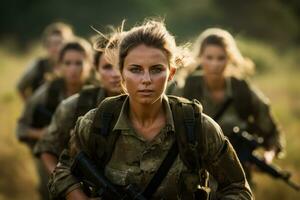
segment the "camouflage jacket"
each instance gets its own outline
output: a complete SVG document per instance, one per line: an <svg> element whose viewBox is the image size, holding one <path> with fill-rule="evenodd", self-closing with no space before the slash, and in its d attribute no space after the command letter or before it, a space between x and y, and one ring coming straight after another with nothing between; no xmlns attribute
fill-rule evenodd
<svg viewBox="0 0 300 200"><path fill-rule="evenodd" d="M79 101L82 101L81 98L88 98L90 99L82 99L85 101L80 103L81 104L85 104L83 112L90 110L96 107L106 96L104 89L98 88L89 87L84 89L79 93L72 96L62 101L56 110L52 118L50 125L49 125L45 134L38 142L35 146L34 151L34 155L38 156L42 153L46 152L54 155L58 158L63 149L67 148L68 143L70 138L71 131L74 127L79 114L83 111L78 111L79 107L82 107L79 103ZM81 96L85 94L84 92L95 93L97 94L91 94L96 96L97 98L95 101L87 96Z"/></svg>
<svg viewBox="0 0 300 200"><path fill-rule="evenodd" d="M147 141L142 137L133 129L128 117L129 109L128 97L123 104L121 112L113 130L119 130L119 135L115 145L111 159L105 167L104 172L106 176L112 183L120 186L124 186L131 183L135 183L143 190L159 166L175 139L174 117L169 105L167 96L163 98L163 103L166 115L166 125L152 141ZM204 166L215 179L219 182L218 195L218 199L252 199L252 194L240 164L234 151L228 140L224 137L220 128L212 119L203 114L201 118L205 144L204 150L201 155L205 160ZM194 199L193 192L197 186L198 175L192 173L183 163L179 155L162 183L154 195L152 199ZM67 194L73 190L80 187L78 180L70 173L70 167L72 160L67 151L64 151L49 183L49 189L53 198L62 198ZM79 144L84 149L89 150L90 134L92 124L97 109L93 109L77 121L74 133L71 140L71 145ZM101 146L96 147L101 149Z"/></svg>

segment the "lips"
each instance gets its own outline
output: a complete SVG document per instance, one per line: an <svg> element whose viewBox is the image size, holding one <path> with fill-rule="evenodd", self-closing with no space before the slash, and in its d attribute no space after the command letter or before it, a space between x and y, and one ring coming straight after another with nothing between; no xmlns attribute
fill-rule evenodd
<svg viewBox="0 0 300 200"><path fill-rule="evenodd" d="M147 89L142 89L144 90L138 90L138 93L142 95L146 95L146 96L150 95L155 91Z"/></svg>

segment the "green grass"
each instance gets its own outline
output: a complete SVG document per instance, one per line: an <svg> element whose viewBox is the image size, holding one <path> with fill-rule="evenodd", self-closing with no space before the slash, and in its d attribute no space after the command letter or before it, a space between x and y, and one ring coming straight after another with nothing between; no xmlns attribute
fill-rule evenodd
<svg viewBox="0 0 300 200"><path fill-rule="evenodd" d="M36 191L37 183L37 178L33 163L32 157L27 147L16 140L15 133L15 129L16 121L22 109L22 103L15 91L16 82L28 63L30 63L31 59L41 54L41 48L36 46L23 53L18 52L9 44L5 44L0 50L0 73L1 77L0 82L0 161L1 165L0 176L0 200L8 199L12 200L23 199L38 199L38 195ZM253 83L259 87L271 100L273 111L283 130L287 141L286 156L283 160L276 161L277 164L293 173L293 180L300 182L300 157L298 153L300 150L300 125L299 121L300 117L300 70L297 69L298 58L296 53L300 50L291 51L284 53L280 53L272 48L272 46L252 40L240 38L238 43L243 52L254 60L258 66L258 73L253 79ZM281 182L273 179L263 174L257 173L254 178L257 183L257 187L255 191L256 199L289 200L300 199L300 195Z"/></svg>

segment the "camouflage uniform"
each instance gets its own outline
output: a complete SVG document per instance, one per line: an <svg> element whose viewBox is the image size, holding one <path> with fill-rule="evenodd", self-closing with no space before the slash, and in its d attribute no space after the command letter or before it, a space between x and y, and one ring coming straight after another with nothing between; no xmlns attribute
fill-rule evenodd
<svg viewBox="0 0 300 200"><path fill-rule="evenodd" d="M104 172L107 178L113 183L119 186L124 186L134 182L142 189L145 187L157 169L170 148L175 139L174 117L169 104L167 96L163 97L163 104L166 115L166 125L152 141L147 141L142 137L137 134L130 124L128 117L129 107L129 102L128 98L124 101L117 123L113 126L113 130L118 130L118 137L110 160L104 168ZM200 120L202 120L203 133L206 141L203 153L205 161L205 168L216 177L220 184L218 194L220 199L252 199L252 195L244 174L235 154L230 144L223 135L221 130L215 122L203 114ZM155 193L152 199L193 199L191 192L196 186L196 181L199 177L195 174L191 174L188 168L178 156L165 178ZM65 150L54 173L51 178L49 183L51 195L56 198L61 198L71 191L81 186L78 181L70 172L70 158ZM91 126L96 112L95 108L77 121L71 145L80 143L81 148L91 152L89 144ZM96 147L101 149L101 146ZM97 160L101 159L96 157Z"/></svg>
<svg viewBox="0 0 300 200"><path fill-rule="evenodd" d="M70 138L70 131L74 128L77 118L81 115L86 114L80 112L86 112L96 107L106 96L104 89L100 88L89 87L82 90L81 92L70 97L61 102L57 108L53 116L50 124L48 127L46 132L41 139L35 146L34 151L35 155L38 156L45 152L50 153L54 155L58 158L61 152L66 148ZM81 96L85 94L84 92L95 93L90 95L96 95L96 99L95 101L87 96ZM78 111L79 107L83 107L78 103L82 104L83 103L85 104L84 110ZM84 99L85 102L80 102L81 98L90 98L88 99Z"/></svg>
<svg viewBox="0 0 300 200"><path fill-rule="evenodd" d="M57 106L61 101L67 97L64 87L63 79L58 78L50 82L48 82L41 86L30 98L26 103L22 115L19 120L17 127L16 133L19 140L24 142L28 144L32 149L37 141L32 139L27 136L29 128L44 128L49 124L43 124L43 126L37 126L36 121L43 117L39 115L35 117L37 108L41 108L45 111L50 119L52 115ZM43 199L47 199L49 195L47 187L48 175L44 168L43 163L39 160L35 160L37 170L39 174L40 182L40 187L39 189ZM47 110L47 104L51 103L51 110ZM52 87L54 83L57 86ZM50 96L49 93L53 93Z"/></svg>
<svg viewBox="0 0 300 200"><path fill-rule="evenodd" d="M53 63L47 58L41 58L37 60L30 66L28 68L23 74L19 81L18 82L17 87L18 91L27 94L33 94L34 91L40 86L44 83L47 78L47 76L52 74L53 72Z"/></svg>
<svg viewBox="0 0 300 200"><path fill-rule="evenodd" d="M233 128L237 126L243 129L247 130L252 134L262 137L264 140L264 148L269 149L274 148L277 153L281 152L283 149L283 139L270 111L269 103L267 98L258 90L250 86L247 82L243 81L247 86L250 93L250 99L243 100L240 98L234 97L238 95L243 95L245 91L233 91L233 78L226 78L226 83L225 96L223 101L218 103L214 102L207 87L205 85L201 71L197 71L190 75L187 80L193 76L193 86L187 86L181 90L182 96L190 99L194 98L200 101L203 106L203 112L211 116L215 116L218 111L223 107L225 102L230 98L233 99L233 103L229 104L229 105L217 121L226 136L230 136L233 132ZM252 110L250 115L245 119L241 118L238 110L236 104L239 104L246 107L245 101L249 102ZM246 173L250 181L251 174L250 173L250 169L245 168ZM250 124L255 128L254 133L248 130ZM200 79L196 82L195 81L195 77ZM237 102L237 99L239 99L244 102ZM231 141L233 144L235 147L234 141Z"/></svg>

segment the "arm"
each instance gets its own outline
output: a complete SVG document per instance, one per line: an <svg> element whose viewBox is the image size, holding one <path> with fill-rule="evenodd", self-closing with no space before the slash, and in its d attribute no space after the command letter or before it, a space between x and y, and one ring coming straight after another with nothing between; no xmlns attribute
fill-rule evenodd
<svg viewBox="0 0 300 200"><path fill-rule="evenodd" d="M72 162L73 158L79 150L84 150L87 154L89 148L88 146L89 132L92 125L92 120L95 114L95 110L90 110L84 117L80 117L77 122L73 133L70 140L70 151L64 151L61 155L58 163L50 179L49 184L49 190L52 197L56 198L60 198L68 196L72 196L79 192L80 188L80 184L76 177L72 175L70 169Z"/></svg>
<svg viewBox="0 0 300 200"><path fill-rule="evenodd" d="M62 101L58 106L55 112L52 117L51 121L45 133L41 139L36 145L34 150L34 154L39 157L44 153L51 154L57 158L58 158L62 151L67 147L70 137L70 133L72 129L75 125L74 117L75 117L76 108L78 101L78 93Z"/></svg>
<svg viewBox="0 0 300 200"><path fill-rule="evenodd" d="M39 157L40 157L45 167L50 174L52 173L58 161L59 156L64 149L68 147L68 141L69 143L71 129L75 126L74 121L74 117L76 109L76 106L78 102L78 96L77 94L68 98L60 103L55 112L45 134L42 137L35 146L34 150L34 154Z"/></svg>
<svg viewBox="0 0 300 200"><path fill-rule="evenodd" d="M28 101L24 107L23 113L22 114L18 122L17 129L16 133L17 133L18 138L22 141L30 140L35 141L39 139L44 132L44 129L37 129L30 127L33 122L33 116L35 108L40 104L45 104L46 97L48 85L46 84L42 86L41 86Z"/></svg>
<svg viewBox="0 0 300 200"><path fill-rule="evenodd" d="M271 111L268 99L258 90L254 88L251 88L252 94L252 99L253 105L257 105L253 108L255 108L254 115L254 122L255 126L259 129L258 135L264 138L264 144L266 151L267 149L267 154L269 154L272 158L272 154L276 153L277 154L283 151L284 147L284 139L282 134L276 123Z"/></svg>
<svg viewBox="0 0 300 200"><path fill-rule="evenodd" d="M212 174L218 183L218 188L217 195L218 199L231 200L241 199L242 200L248 200L253 198L252 194L241 165L233 148L229 141L225 138L219 126L211 119L204 114L202 120L203 133L205 136L205 150L203 157L204 163L206 167L210 174Z"/></svg>
<svg viewBox="0 0 300 200"><path fill-rule="evenodd" d="M46 152L41 154L40 159L41 159L43 163L45 168L49 175L53 172L56 166L58 161L57 157L52 154Z"/></svg>

